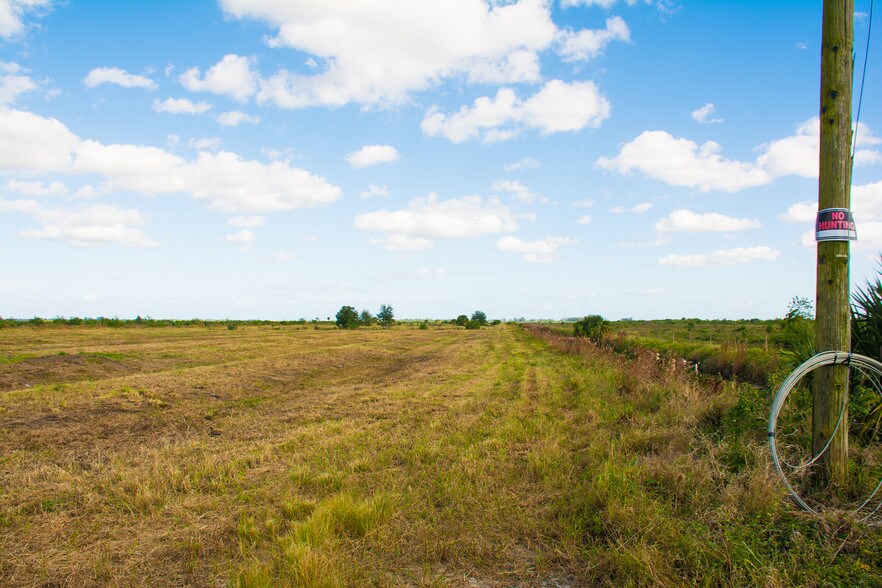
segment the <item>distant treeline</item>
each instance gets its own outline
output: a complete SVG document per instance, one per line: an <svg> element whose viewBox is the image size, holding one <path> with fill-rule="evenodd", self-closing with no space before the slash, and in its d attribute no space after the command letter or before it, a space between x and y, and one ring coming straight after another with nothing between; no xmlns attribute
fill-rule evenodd
<svg viewBox="0 0 882 588"><path fill-rule="evenodd" d="M28 326L54 325L119 327L134 326L160 327L179 326L198 326L213 327L222 326L298 325L327 323L331 322L318 319L309 320L302 318L295 320L217 320L193 318L189 319L157 319L139 316L134 319L123 319L116 317L57 317L50 319L35 317L30 319L0 318L0 328Z"/></svg>

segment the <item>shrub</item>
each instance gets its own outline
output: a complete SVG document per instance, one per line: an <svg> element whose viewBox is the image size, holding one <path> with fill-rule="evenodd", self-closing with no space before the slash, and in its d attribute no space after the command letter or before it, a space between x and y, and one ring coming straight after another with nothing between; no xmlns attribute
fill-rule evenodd
<svg viewBox="0 0 882 588"><path fill-rule="evenodd" d="M390 327L394 322L394 317L393 308L389 305L381 305L377 318L383 327Z"/></svg>
<svg viewBox="0 0 882 588"><path fill-rule="evenodd" d="M606 329L605 320L601 315L587 315L580 320L574 323L574 335L577 337L585 337L597 342L601 341L604 333Z"/></svg>
<svg viewBox="0 0 882 588"><path fill-rule="evenodd" d="M353 329L359 326L360 321L358 312L351 306L343 306L336 314L336 324L339 328L348 329Z"/></svg>

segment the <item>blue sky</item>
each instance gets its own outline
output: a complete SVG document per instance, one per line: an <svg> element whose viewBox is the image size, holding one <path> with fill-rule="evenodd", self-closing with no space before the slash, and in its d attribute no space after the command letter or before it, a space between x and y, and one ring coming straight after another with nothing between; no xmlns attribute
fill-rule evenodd
<svg viewBox="0 0 882 588"><path fill-rule="evenodd" d="M481 308L492 318L561 318L596 313L612 319L782 317L792 296L814 297L815 246L812 231L817 195L817 126L821 9L820 2L633 0L467 0L161 1L0 0L0 315L290 319L332 316L343 304L372 310L389 303L398 318L449 318ZM852 281L858 286L875 274L882 239L882 96L879 26L873 33L858 139L852 203L860 240L852 246ZM869 29L869 0L856 0L855 47L859 72Z"/></svg>

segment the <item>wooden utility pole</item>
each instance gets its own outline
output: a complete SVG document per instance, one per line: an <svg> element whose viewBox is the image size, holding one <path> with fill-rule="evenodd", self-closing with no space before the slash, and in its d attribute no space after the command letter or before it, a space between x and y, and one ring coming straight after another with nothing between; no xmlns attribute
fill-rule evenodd
<svg viewBox="0 0 882 588"><path fill-rule="evenodd" d="M853 51L853 0L823 0L820 114L819 209L850 209L851 157L851 122ZM842 407L848 396L848 366L830 366L816 370L813 393L813 453L817 455L833 436L830 446L818 461L813 475L816 486L842 485L847 477L848 445L848 413ZM850 349L849 241L833 240L817 242L816 318L815 325L816 351Z"/></svg>

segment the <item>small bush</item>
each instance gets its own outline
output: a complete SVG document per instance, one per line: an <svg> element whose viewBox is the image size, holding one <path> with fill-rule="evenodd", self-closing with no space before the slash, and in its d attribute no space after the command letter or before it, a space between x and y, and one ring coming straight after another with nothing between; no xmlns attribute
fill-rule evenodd
<svg viewBox="0 0 882 588"><path fill-rule="evenodd" d="M604 333L606 329L605 320L601 315L587 315L580 320L574 323L574 335L577 337L585 337L597 342L601 341Z"/></svg>

